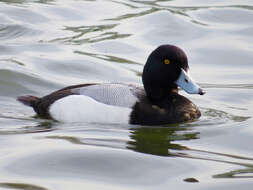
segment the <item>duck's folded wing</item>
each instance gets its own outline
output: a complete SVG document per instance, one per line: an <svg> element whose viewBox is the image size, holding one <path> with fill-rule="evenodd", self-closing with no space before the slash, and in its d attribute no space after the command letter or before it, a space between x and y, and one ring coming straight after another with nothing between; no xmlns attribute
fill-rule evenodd
<svg viewBox="0 0 253 190"><path fill-rule="evenodd" d="M74 96L78 95L82 96L86 96L100 103L108 105L128 108L132 108L140 99L145 93L143 88L133 85L119 84L115 84L109 83L107 84L84 84L71 86L61 89L43 97L37 99L33 104L29 104L29 106L32 106L34 110L39 116L44 118L51 119L50 111L50 107L56 102L62 100L66 97ZM30 102L31 96L24 96L19 98L21 102L25 103L29 100ZM68 109L67 107L63 109Z"/></svg>
<svg viewBox="0 0 253 190"><path fill-rule="evenodd" d="M139 94L143 93L143 89L133 85L119 84L115 84L109 83L107 84L98 84L86 86L85 87L75 88L71 89L71 92L75 94L84 95L89 97L101 103L103 103L109 105L124 107L133 107L135 104L139 99Z"/></svg>

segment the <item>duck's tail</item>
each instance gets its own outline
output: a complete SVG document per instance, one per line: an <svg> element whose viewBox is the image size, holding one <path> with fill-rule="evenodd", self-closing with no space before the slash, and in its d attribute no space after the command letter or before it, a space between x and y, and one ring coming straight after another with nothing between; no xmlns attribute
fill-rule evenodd
<svg viewBox="0 0 253 190"><path fill-rule="evenodd" d="M25 105L29 106L34 107L34 105L38 102L40 98L38 97L33 96L29 95L25 95L27 96L19 96L17 99L17 100Z"/></svg>

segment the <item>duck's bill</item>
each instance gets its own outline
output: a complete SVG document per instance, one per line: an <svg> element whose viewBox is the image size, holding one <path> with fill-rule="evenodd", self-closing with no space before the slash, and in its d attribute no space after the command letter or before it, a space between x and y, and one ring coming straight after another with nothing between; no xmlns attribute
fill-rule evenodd
<svg viewBox="0 0 253 190"><path fill-rule="evenodd" d="M187 93L192 94L197 94L204 95L205 93L199 86L199 85L194 82L191 78L189 74L182 69L181 68L181 72L179 77L175 83L181 88L187 92Z"/></svg>

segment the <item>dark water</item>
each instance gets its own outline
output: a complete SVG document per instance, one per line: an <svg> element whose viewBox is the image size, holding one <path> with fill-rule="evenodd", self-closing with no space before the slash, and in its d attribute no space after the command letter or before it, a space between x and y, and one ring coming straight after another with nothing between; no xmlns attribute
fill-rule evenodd
<svg viewBox="0 0 253 190"><path fill-rule="evenodd" d="M184 0L166 1L139 1L135 0L95 1L69 0L54 1L50 0L0 0L0 7L0 189L50 190L57 189L65 190L82 189L153 189L213 189L226 190L249 189L253 184L253 122L252 118L253 110L253 1L217 1ZM208 93L204 96L190 95L183 93L199 106L203 115L198 121L185 124L153 127L122 125L91 124L87 123L65 124L34 118L33 110L18 103L15 99L18 95L29 94L40 96L67 85L89 82L99 82L114 81L142 83L140 77L143 65L149 53L157 46L166 42L180 46L188 55L192 75Z"/></svg>

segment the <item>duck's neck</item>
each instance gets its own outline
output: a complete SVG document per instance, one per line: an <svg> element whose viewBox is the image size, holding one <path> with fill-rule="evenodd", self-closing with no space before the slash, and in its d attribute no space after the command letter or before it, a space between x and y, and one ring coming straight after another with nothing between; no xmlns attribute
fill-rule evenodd
<svg viewBox="0 0 253 190"><path fill-rule="evenodd" d="M164 101L167 101L169 96L172 94L177 93L178 93L178 88L176 84L172 84L172 85L165 88L161 87L153 86L154 87L148 86L144 86L146 93L148 98L152 104L160 106L160 105L164 105Z"/></svg>

